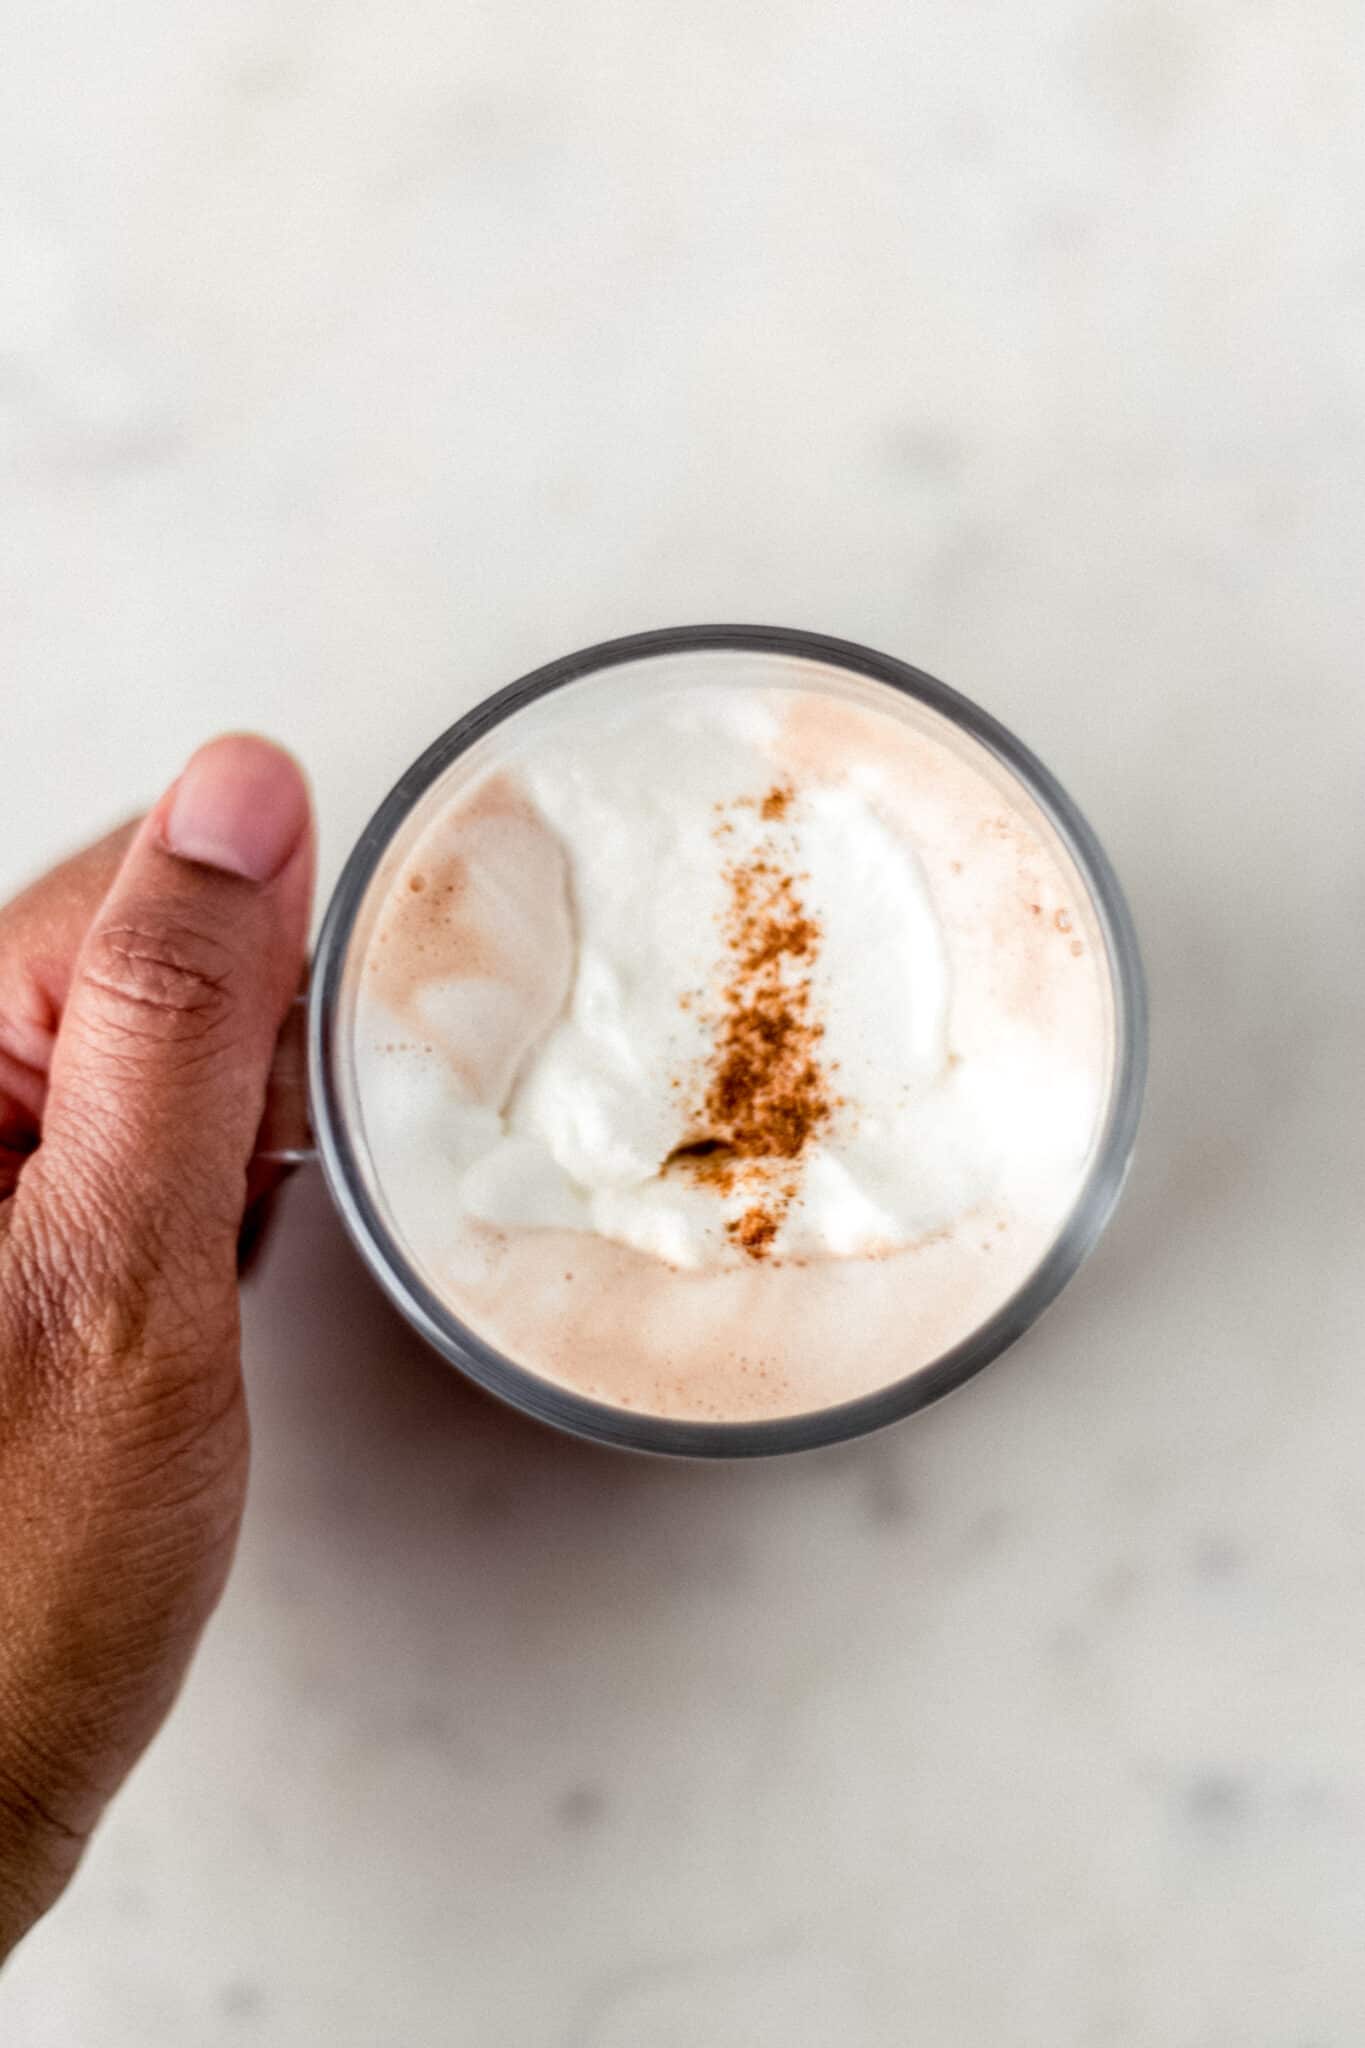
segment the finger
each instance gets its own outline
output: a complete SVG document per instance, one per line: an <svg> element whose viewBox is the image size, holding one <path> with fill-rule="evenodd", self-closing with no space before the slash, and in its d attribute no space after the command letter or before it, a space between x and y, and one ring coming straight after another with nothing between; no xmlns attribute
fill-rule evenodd
<svg viewBox="0 0 1365 2048"><path fill-rule="evenodd" d="M252 1277L258 1267L271 1232L284 1181L295 1169L287 1167L273 1167L269 1184L259 1193L249 1186L247 1205L237 1243L237 1268L239 1280L246 1281Z"/></svg>
<svg viewBox="0 0 1365 2048"><path fill-rule="evenodd" d="M276 1043L267 1080L265 1103L248 1172L246 1211L238 1244L238 1272L243 1279L256 1267L269 1231L283 1184L313 1150L307 1098L306 996L300 991L291 1004Z"/></svg>
<svg viewBox="0 0 1365 2048"><path fill-rule="evenodd" d="M22 1173L14 1202L24 1216L80 1233L82 1256L100 1260L106 1285L117 1289L129 1271L211 1267L231 1271L245 1201L246 1173L276 1035L298 981L305 947L313 864L310 806L303 776L290 757L259 738L233 735L203 748L140 827L79 952L52 1056L41 1148Z"/></svg>
<svg viewBox="0 0 1365 2048"><path fill-rule="evenodd" d="M0 1202L12 1192L23 1166L36 1146L46 1093L47 1070L74 963L91 920L111 884L137 827L134 819L50 871L0 910Z"/></svg>
<svg viewBox="0 0 1365 2048"><path fill-rule="evenodd" d="M14 1189L24 1166L36 1147L36 1139L31 1121L17 1103L0 1088L0 1201L4 1200Z"/></svg>
<svg viewBox="0 0 1365 2048"><path fill-rule="evenodd" d="M92 919L113 882L138 826L134 819L54 868L0 910L0 1096L7 1097L35 1123L41 1116L48 1066L77 956Z"/></svg>
<svg viewBox="0 0 1365 2048"><path fill-rule="evenodd" d="M307 1059L307 994L303 989L293 999L277 1039L268 1076L264 1111L257 1135L255 1168L260 1169L260 1186L268 1185L271 1165L295 1165L313 1152L308 1102Z"/></svg>

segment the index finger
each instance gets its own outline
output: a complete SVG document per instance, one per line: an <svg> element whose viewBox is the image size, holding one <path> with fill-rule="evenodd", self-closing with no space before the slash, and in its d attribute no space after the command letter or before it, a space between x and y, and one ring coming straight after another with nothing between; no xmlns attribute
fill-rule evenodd
<svg viewBox="0 0 1365 2048"><path fill-rule="evenodd" d="M0 1089L16 1095L30 1114L38 1114L51 1053L77 957L92 920L114 880L139 822L134 818L44 874L0 910Z"/></svg>

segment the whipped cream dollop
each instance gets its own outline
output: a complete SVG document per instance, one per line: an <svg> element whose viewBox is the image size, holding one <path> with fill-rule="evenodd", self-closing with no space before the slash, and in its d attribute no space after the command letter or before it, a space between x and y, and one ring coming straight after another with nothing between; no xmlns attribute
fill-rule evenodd
<svg viewBox="0 0 1365 2048"><path fill-rule="evenodd" d="M571 856L571 885L561 909L575 958L561 1014L542 1043L527 1047L524 1068L505 1105L506 1134L466 1182L465 1199L475 1211L504 1226L528 1222L527 1192L552 1187L563 1215L575 1204L580 1225L680 1266L701 1266L745 1255L727 1230L767 1196L782 1218L764 1250L776 1255L845 1256L904 1243L943 1216L943 1187L914 1169L915 1111L945 1078L948 972L941 932L914 847L896 839L857 790L774 782L772 713L756 702L677 702L649 727L658 775L641 775L639 719L627 721L588 752L564 744L523 773L532 802ZM736 965L726 926L734 919L735 875L781 882L814 934L807 962L783 984L801 1003L816 1072L836 1105L793 1157L734 1159L727 1175L697 1176L677 1155L710 1144L725 1158L727 1120L706 1118L707 1083Z"/></svg>
<svg viewBox="0 0 1365 2048"><path fill-rule="evenodd" d="M387 876L388 897L371 936L355 1026L364 1129L386 1197L418 1255L445 1272L459 1271L461 1233L588 1233L685 1273L769 1262L879 1259L980 1219L985 1251L1013 1217L1063 1214L1091 1145L1104 1084L1097 982L1067 880L982 771L883 716L781 690L709 687L614 695L591 717L557 716L496 768L455 791ZM761 1071L764 1048L776 1062L777 1085Z"/></svg>

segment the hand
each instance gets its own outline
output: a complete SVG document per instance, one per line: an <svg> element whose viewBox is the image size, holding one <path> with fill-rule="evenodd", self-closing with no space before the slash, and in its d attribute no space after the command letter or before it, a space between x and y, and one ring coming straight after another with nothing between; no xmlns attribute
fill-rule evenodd
<svg viewBox="0 0 1365 2048"><path fill-rule="evenodd" d="M313 842L307 789L293 761L260 739L233 736L204 748L147 818L76 857L0 912L0 1960L63 1888L103 1807L164 1718L228 1572L246 1488L247 1426L240 1370L236 1251L273 1045L303 967L312 884Z"/></svg>

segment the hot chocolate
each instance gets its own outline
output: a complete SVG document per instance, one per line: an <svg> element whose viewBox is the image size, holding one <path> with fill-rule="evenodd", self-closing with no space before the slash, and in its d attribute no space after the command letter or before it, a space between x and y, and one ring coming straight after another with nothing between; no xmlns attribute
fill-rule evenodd
<svg viewBox="0 0 1365 2048"><path fill-rule="evenodd" d="M856 1398L927 1365L981 1324L1036 1268L1077 1199L1104 1114L1113 1063L1112 999L1104 946L1084 883L1051 827L1012 773L942 716L883 691L850 698L813 687L797 663L777 685L717 653L702 681L641 688L628 669L592 678L518 714L439 781L387 855L374 894L354 1015L356 1091L375 1182L394 1231L430 1286L473 1331L522 1368L601 1402L661 1417L740 1421L806 1412Z"/></svg>

